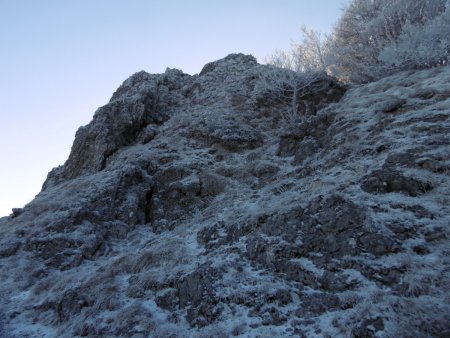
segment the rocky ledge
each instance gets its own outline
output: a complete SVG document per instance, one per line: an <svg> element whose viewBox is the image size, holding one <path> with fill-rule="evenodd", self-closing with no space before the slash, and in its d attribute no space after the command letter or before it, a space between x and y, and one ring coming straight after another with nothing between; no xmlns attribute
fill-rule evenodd
<svg viewBox="0 0 450 338"><path fill-rule="evenodd" d="M448 337L450 333L450 250L449 243L450 205L450 67L402 73L365 85L346 88L324 74L317 74L299 97L299 107L308 107L298 119L287 118L292 105L270 87L269 74L290 72L259 64L252 56L234 54L206 65L200 74L191 76L170 68L163 74L135 73L118 88L108 104L97 110L91 123L77 131L68 162L50 172L43 188L32 202L0 221L0 336L5 337L320 337Z"/></svg>

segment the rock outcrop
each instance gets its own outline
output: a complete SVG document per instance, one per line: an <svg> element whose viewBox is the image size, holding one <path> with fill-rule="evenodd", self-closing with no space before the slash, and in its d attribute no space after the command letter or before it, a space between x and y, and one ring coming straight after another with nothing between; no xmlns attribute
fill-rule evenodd
<svg viewBox="0 0 450 338"><path fill-rule="evenodd" d="M450 260L449 256L450 192L450 67L398 74L376 82L348 89L321 73L300 96L306 114L294 121L284 119L292 103L274 97L264 78L271 67L258 64L251 55L233 54L205 66L199 75L192 76L170 68L163 74L135 73L118 88L108 104L98 109L89 125L79 128L67 163L52 170L35 200L0 221L0 336L5 337L318 337L442 337L450 335Z"/></svg>

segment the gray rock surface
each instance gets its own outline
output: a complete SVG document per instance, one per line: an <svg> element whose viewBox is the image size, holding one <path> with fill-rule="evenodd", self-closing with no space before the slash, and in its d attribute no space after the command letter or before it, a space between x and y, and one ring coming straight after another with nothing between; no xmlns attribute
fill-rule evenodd
<svg viewBox="0 0 450 338"><path fill-rule="evenodd" d="M0 335L7 337L320 337L421 337L446 336L450 330L450 264L449 239L450 209L450 111L450 67L398 74L376 82L347 89L320 73L299 98L307 111L293 123L283 120L292 103L275 101L263 80L268 69L249 55L233 54L205 66L199 75L188 75L170 68L163 74L136 73L121 85L107 104L96 111L92 122L78 130L68 161L50 172L42 190L32 202L0 220Z"/></svg>

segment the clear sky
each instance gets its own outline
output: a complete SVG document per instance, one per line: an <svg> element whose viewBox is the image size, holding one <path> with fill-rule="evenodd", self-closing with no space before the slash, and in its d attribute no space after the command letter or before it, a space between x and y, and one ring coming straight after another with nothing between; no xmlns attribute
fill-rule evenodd
<svg viewBox="0 0 450 338"><path fill-rule="evenodd" d="M9 215L12 207L21 207L35 197L51 168L64 163L68 156L75 133L79 126L89 123L96 109L107 103L115 89L130 75L141 70L153 73L163 73L167 67L180 69L189 74L199 73L205 63L216 60L234 52L241 52L254 55L261 62L277 49L289 49L292 41L298 41L301 24L326 32L330 32L347 0L132 0L0 0L0 216Z"/></svg>

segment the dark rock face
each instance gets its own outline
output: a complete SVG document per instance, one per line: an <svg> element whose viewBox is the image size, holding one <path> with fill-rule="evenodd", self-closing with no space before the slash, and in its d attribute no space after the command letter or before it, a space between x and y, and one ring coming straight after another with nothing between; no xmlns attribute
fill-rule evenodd
<svg viewBox="0 0 450 338"><path fill-rule="evenodd" d="M278 151L278 155L283 157L296 155L297 159L293 161L298 164L300 162L317 151L321 147L329 142L327 129L333 121L333 116L327 113L321 113L307 118L301 123L285 133L281 136Z"/></svg>
<svg viewBox="0 0 450 338"><path fill-rule="evenodd" d="M324 73L316 77L316 79L310 83L310 85L303 89L299 96L299 112L305 114L315 115L317 112L331 103L337 102L342 98L346 91L346 88L340 84L333 78Z"/></svg>
<svg viewBox="0 0 450 338"><path fill-rule="evenodd" d="M301 142L299 143L295 152L294 163L295 164L300 164L307 158L311 156L316 153L319 149L319 146L315 139L310 137L305 139Z"/></svg>
<svg viewBox="0 0 450 338"><path fill-rule="evenodd" d="M368 337L376 337L375 334L379 331L383 330L384 328L384 322L382 318L381 317L377 317L375 318L370 318L363 321L359 327L355 328L352 332L353 337L357 338Z"/></svg>
<svg viewBox="0 0 450 338"><path fill-rule="evenodd" d="M141 131L145 128L144 140L148 140L148 130L151 125L160 125L170 117L170 109L182 103L183 99L179 89L189 81L190 77L177 70L169 70L163 74L154 76L144 72L137 73L125 81L114 94L109 103L97 110L92 121L89 125L82 127L77 131L70 155L63 168L52 171L44 184L44 190L54 182L58 182L62 179L70 179L82 175L95 173L104 169L109 158L121 148L135 143Z"/></svg>
<svg viewBox="0 0 450 338"><path fill-rule="evenodd" d="M381 170L377 170L364 177L362 181L361 188L365 191L372 193L386 193L399 192L407 194L412 197L416 197L429 191L434 187L429 183L420 181L413 178L405 177L398 171L386 168Z"/></svg>
<svg viewBox="0 0 450 338"><path fill-rule="evenodd" d="M21 246L21 242L16 240L14 241L2 241L0 248L0 257L9 257L13 255L18 251Z"/></svg>
<svg viewBox="0 0 450 338"><path fill-rule="evenodd" d="M269 218L260 228L260 232L247 237L247 254L250 260L269 269L283 274L290 280L294 280L302 285L320 289L324 281L301 263L301 259L311 260L319 267L327 269L329 264L334 260L341 257L359 255L363 253L369 253L377 257L389 254L398 251L398 247L392 239L381 233L374 232L366 227L367 222L365 213L363 209L339 196L332 196L325 200L320 198L311 202L307 208L294 210L288 213Z"/></svg>
<svg viewBox="0 0 450 338"><path fill-rule="evenodd" d="M247 149L252 149L256 148L262 144L261 135L254 129L248 126L242 126L231 123L227 125L216 124L213 122L215 124L203 126L200 125L198 129L194 129L191 135L193 137L203 141L207 144L216 145L220 146L230 151L237 151Z"/></svg>
<svg viewBox="0 0 450 338"><path fill-rule="evenodd" d="M150 337L214 337L245 336L304 337L327 336L364 337L445 336L449 329L448 287L450 203L448 132L450 128L448 93L449 67L413 73L405 73L348 90L326 75L319 73L299 95L299 117L284 120L292 105L289 99L279 101L265 80L267 74L292 75L290 71L259 65L251 55L235 54L206 65L199 75L191 76L170 68L163 74L135 73L118 88L109 103L97 110L91 123L79 129L67 163L52 170L35 200L0 221L0 336L10 337Z"/></svg>
<svg viewBox="0 0 450 338"><path fill-rule="evenodd" d="M187 308L187 313L186 320L193 326L198 326L202 327L216 321L222 309L218 305L219 301L215 296L213 286L212 288L213 279L217 273L217 272L210 269L199 269L180 280L176 287L178 291L179 307L182 308Z"/></svg>
<svg viewBox="0 0 450 338"><path fill-rule="evenodd" d="M57 311L59 319L62 322L68 321L71 317L76 315L80 313L83 308L89 305L88 300L83 297L83 296L79 294L79 291L75 290L69 290L64 293L62 298L57 306Z"/></svg>

